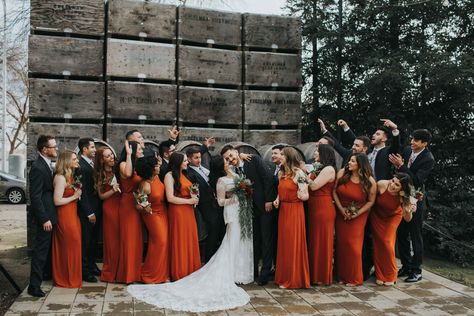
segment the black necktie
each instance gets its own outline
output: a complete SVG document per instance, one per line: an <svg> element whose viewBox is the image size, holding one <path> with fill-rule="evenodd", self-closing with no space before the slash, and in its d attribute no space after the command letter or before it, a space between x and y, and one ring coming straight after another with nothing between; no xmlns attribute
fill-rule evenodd
<svg viewBox="0 0 474 316"><path fill-rule="evenodd" d="M239 166L238 168L237 166L237 171L236 169L237 174L243 176L241 175L245 175L244 174L243 168Z"/></svg>

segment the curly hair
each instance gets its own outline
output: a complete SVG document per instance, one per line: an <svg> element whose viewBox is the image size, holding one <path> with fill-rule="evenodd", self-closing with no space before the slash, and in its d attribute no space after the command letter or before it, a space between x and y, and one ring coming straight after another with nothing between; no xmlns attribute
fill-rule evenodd
<svg viewBox="0 0 474 316"><path fill-rule="evenodd" d="M358 167L358 173L365 197L368 198L372 184L369 178L373 176L371 167L366 154L364 153L353 153L349 159L355 157ZM347 163L344 168L344 174L339 180L337 185L344 184L348 182L351 176L352 171L350 171Z"/></svg>
<svg viewBox="0 0 474 316"><path fill-rule="evenodd" d="M137 175L141 177L144 180L148 180L152 179L155 167L158 163L158 159L154 156L146 156L140 158L136 160L135 169L137 173Z"/></svg>

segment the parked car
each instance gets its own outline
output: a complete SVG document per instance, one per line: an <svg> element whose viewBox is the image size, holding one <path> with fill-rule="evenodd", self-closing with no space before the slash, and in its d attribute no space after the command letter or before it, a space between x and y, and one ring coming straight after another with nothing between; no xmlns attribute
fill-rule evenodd
<svg viewBox="0 0 474 316"><path fill-rule="evenodd" d="M13 204L17 204L24 203L26 199L26 180L17 177L6 173L0 172L0 199L5 200Z"/></svg>

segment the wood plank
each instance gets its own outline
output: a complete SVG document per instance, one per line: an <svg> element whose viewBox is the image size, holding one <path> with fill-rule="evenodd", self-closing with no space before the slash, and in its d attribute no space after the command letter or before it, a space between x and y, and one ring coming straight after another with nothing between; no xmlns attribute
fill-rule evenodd
<svg viewBox="0 0 474 316"><path fill-rule="evenodd" d="M107 76L140 78L168 80L175 80L175 45L117 39L108 39L107 60Z"/></svg>
<svg viewBox="0 0 474 316"><path fill-rule="evenodd" d="M263 124L270 125L273 120L280 125L298 125L301 121L301 93L297 92L286 92L247 90L245 93L245 122L248 124Z"/></svg>
<svg viewBox="0 0 474 316"><path fill-rule="evenodd" d="M139 0L114 0L109 2L108 13L108 34L115 34L166 39L176 39L176 7L173 5L168 5Z"/></svg>
<svg viewBox="0 0 474 316"><path fill-rule="evenodd" d="M108 84L107 98L108 96L108 115L112 118L138 119L139 115L145 115L147 120L175 120L176 116L176 86L172 85L141 83L137 83L114 81L110 81Z"/></svg>
<svg viewBox="0 0 474 316"><path fill-rule="evenodd" d="M218 151L223 145L227 143L241 140L241 129L232 129L210 128L185 127L181 129L180 138L181 141L190 140L196 141L200 143L204 142L207 137L214 137L216 141L214 145L210 149L211 154L215 155L220 154Z"/></svg>
<svg viewBox="0 0 474 316"><path fill-rule="evenodd" d="M242 59L241 52L228 50L197 47L193 47L182 45L179 50L179 80L215 84L241 85L241 65Z"/></svg>
<svg viewBox="0 0 474 316"><path fill-rule="evenodd" d="M30 0L30 24L32 30L36 30L60 32L102 36L104 33L104 7L105 1L101 0Z"/></svg>
<svg viewBox="0 0 474 316"><path fill-rule="evenodd" d="M197 87L180 87L180 117L184 122L191 123L202 123L207 124L214 121L214 124L241 124L242 120L241 101L242 92L237 90L201 88Z"/></svg>
<svg viewBox="0 0 474 316"><path fill-rule="evenodd" d="M297 50L301 49L302 44L301 27L301 22L298 18L284 16L251 14L243 14L243 30L245 47L256 47L278 49L293 49Z"/></svg>
<svg viewBox="0 0 474 316"><path fill-rule="evenodd" d="M29 117L69 118L92 119L102 119L104 110L104 100L105 94L104 87L104 83L99 82L79 81L48 79L32 79L29 80Z"/></svg>
<svg viewBox="0 0 474 316"><path fill-rule="evenodd" d="M107 126L107 141L116 151L118 156L123 149L124 145L125 134L129 131L135 129L139 130L143 136L145 140L149 140L159 144L162 141L167 140L169 136L168 130L170 126L151 125L127 124L109 123Z"/></svg>
<svg viewBox="0 0 474 316"><path fill-rule="evenodd" d="M296 145L300 143L300 130L246 130L244 133L244 141L251 144L256 147L259 147L264 145L273 144L284 143L292 145Z"/></svg>
<svg viewBox="0 0 474 316"><path fill-rule="evenodd" d="M261 52L245 52L245 61L246 73L245 84L251 86L278 87L300 87L302 83L301 72L301 59L299 55L293 54L263 53Z"/></svg>
<svg viewBox="0 0 474 316"><path fill-rule="evenodd" d="M78 140L83 137L102 138L102 124L76 124L52 123L28 122L27 159L32 160L36 159L37 155L36 145L39 135L51 135L55 137L59 148L59 152L65 149L76 150Z"/></svg>
<svg viewBox="0 0 474 316"><path fill-rule="evenodd" d="M69 76L89 76L98 77L103 75L103 40L97 40L77 38L59 37L36 35L31 35L29 39L29 50L28 59L29 71L33 73L38 73Z"/></svg>
<svg viewBox="0 0 474 316"><path fill-rule="evenodd" d="M187 7L179 7L179 30L178 39L196 42L212 44L218 44L240 46L241 44L241 16L239 13L200 9Z"/></svg>

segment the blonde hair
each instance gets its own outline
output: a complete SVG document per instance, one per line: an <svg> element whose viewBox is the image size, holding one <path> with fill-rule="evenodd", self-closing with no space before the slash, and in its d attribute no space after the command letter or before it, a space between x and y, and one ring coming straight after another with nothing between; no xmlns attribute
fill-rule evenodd
<svg viewBox="0 0 474 316"><path fill-rule="evenodd" d="M300 162L298 151L292 147L284 147L282 150L282 155L284 155L286 159L286 163L284 164L281 172L281 176L287 176L294 177L299 169L299 160Z"/></svg>
<svg viewBox="0 0 474 316"><path fill-rule="evenodd" d="M55 175L60 175L64 176L67 180L73 176L74 169L72 165L73 159L73 155L77 155L74 151L68 150L64 150L66 151L61 152L57 160L55 170Z"/></svg>

